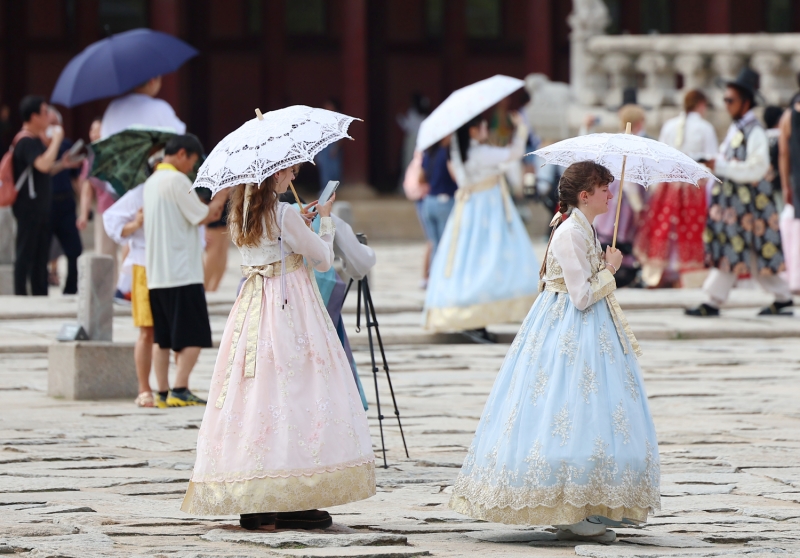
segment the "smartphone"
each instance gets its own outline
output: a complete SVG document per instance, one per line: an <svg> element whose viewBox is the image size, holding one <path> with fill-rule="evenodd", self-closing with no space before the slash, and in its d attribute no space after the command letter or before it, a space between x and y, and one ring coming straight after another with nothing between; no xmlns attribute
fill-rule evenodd
<svg viewBox="0 0 800 558"><path fill-rule="evenodd" d="M329 181L326 186L319 198L317 206L320 206L325 204L335 192L337 190L340 183L339 181Z"/></svg>
<svg viewBox="0 0 800 558"><path fill-rule="evenodd" d="M82 139L78 139L68 151L67 153L69 158L73 159L76 158L79 153L84 147L84 142Z"/></svg>

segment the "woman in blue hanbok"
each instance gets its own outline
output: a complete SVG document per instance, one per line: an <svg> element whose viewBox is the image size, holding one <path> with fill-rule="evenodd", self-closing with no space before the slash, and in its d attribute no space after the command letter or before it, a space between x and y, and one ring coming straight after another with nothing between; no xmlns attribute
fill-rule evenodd
<svg viewBox="0 0 800 558"><path fill-rule="evenodd" d="M535 299L538 266L530 239L510 196L504 176L504 166L522 159L528 137L528 130L520 116L514 112L513 119L517 129L510 147L496 147L485 144L488 134L486 122L477 118L463 126L455 134L451 143L451 166L458 186L455 203L431 265L425 304L423 324L426 329L434 331L452 331L479 330L473 337L478 341L488 341L488 336L484 328L488 325L522 320Z"/></svg>
<svg viewBox="0 0 800 558"><path fill-rule="evenodd" d="M450 508L472 517L500 523L557 526L559 539L613 541L616 535L605 526L645 522L648 514L660 508L660 474L657 441L636 356L641 350L614 296L616 285L613 275L621 264L622 253L610 247L604 256L591 221L608 210L610 173L606 168L589 161L571 165L558 183L561 212L572 214L562 223L562 213L553 220L554 229L542 269L539 296L525 320L499 372L453 492Z"/></svg>

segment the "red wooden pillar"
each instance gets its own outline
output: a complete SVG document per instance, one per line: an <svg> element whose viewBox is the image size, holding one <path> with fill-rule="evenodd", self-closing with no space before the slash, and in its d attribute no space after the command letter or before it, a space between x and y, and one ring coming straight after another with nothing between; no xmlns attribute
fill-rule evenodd
<svg viewBox="0 0 800 558"><path fill-rule="evenodd" d="M149 9L149 19L151 28L177 37L180 36L181 26L181 0L150 0ZM180 92L178 76L177 72L163 76L162 86L159 97L167 101L178 112L180 105Z"/></svg>
<svg viewBox="0 0 800 558"><path fill-rule="evenodd" d="M285 0L266 0L264 7L262 21L262 82L261 87L262 93L261 98L266 104L261 110L274 110L282 108L286 105L283 74L285 49L284 22L284 8Z"/></svg>
<svg viewBox="0 0 800 558"><path fill-rule="evenodd" d="M341 4L343 25L341 54L343 78L343 112L348 115L364 119L368 116L367 46L367 0L343 0ZM345 179L351 182L366 183L368 179L368 140L367 133L368 127L360 123L354 123L351 128L355 141L344 141L344 169Z"/></svg>
<svg viewBox="0 0 800 558"><path fill-rule="evenodd" d="M731 33L731 0L708 0L706 10L706 33Z"/></svg>
<svg viewBox="0 0 800 558"><path fill-rule="evenodd" d="M445 0L444 21L444 63L443 72L444 98L454 90L466 85L465 81L467 78L465 70L466 54L466 0Z"/></svg>
<svg viewBox="0 0 800 558"><path fill-rule="evenodd" d="M543 73L553 80L553 48L551 0L527 0L526 12L527 28L525 43L525 67L526 73Z"/></svg>

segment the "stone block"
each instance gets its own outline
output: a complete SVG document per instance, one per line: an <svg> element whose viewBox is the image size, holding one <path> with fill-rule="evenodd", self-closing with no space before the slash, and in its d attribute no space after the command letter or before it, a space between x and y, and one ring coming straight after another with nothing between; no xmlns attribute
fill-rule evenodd
<svg viewBox="0 0 800 558"><path fill-rule="evenodd" d="M114 261L110 256L102 255L87 254L79 257L78 262L78 323L83 327L92 341L111 341L113 330L113 298L116 281L114 274Z"/></svg>
<svg viewBox="0 0 800 558"><path fill-rule="evenodd" d="M13 269L13 264L4 264L0 263L0 295L14 295Z"/></svg>
<svg viewBox="0 0 800 558"><path fill-rule="evenodd" d="M2 207L0 210L0 264L13 264L15 249L15 221L10 207Z"/></svg>
<svg viewBox="0 0 800 558"><path fill-rule="evenodd" d="M50 345L48 353L48 395L73 400L89 400L123 398L136 398L138 387L134 357L134 345L130 343L117 343L88 341L55 343Z"/></svg>

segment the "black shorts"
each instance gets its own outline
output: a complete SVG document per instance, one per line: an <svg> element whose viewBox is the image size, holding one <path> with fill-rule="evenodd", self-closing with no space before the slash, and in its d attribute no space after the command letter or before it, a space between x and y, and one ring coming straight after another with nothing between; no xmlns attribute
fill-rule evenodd
<svg viewBox="0 0 800 558"><path fill-rule="evenodd" d="M149 293L151 309L153 318L154 340L162 349L171 349L177 352L187 347L195 347L208 348L212 347L211 331L204 289L202 283L182 286L165 288L150 289Z"/></svg>

